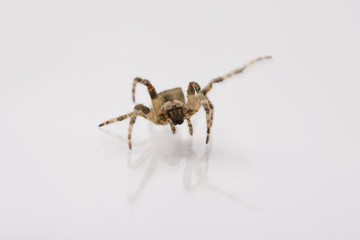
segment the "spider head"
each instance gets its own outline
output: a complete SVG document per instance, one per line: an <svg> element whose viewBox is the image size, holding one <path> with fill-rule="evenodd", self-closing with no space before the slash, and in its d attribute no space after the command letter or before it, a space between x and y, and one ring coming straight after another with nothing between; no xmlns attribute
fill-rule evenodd
<svg viewBox="0 0 360 240"><path fill-rule="evenodd" d="M163 109L164 113L165 111L169 119L171 119L174 124L175 125L182 124L184 120L183 107L183 103L179 102L181 101L170 101L164 104Z"/></svg>

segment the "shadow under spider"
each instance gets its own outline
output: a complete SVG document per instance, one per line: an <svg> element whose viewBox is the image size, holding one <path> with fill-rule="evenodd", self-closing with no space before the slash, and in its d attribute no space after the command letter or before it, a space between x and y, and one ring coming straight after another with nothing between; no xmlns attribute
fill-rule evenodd
<svg viewBox="0 0 360 240"><path fill-rule="evenodd" d="M159 163L165 163L171 166L179 165L183 159L185 162L185 168L183 174L183 187L186 192L194 192L203 186L216 193L248 208L254 210L256 208L247 203L239 200L235 195L228 193L215 185L209 182L208 178L209 158L211 151L211 140L209 145L206 145L204 153L199 157L197 153L194 150L192 144L192 138L186 139L186 140L170 135L167 129L156 131L152 128L150 128L151 136L147 139L136 143L136 149L143 148L145 149L140 156L133 160L132 153L133 150L128 153L127 162L129 168L135 171L147 162L147 167L143 176L136 189L128 195L128 203L130 204L135 202L139 197L154 174ZM104 133L127 143L127 140L123 137L115 134L106 130L102 129Z"/></svg>

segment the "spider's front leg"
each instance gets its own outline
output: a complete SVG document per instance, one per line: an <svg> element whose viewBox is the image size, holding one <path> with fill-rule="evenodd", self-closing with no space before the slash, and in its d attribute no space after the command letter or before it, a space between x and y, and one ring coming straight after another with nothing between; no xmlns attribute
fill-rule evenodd
<svg viewBox="0 0 360 240"><path fill-rule="evenodd" d="M149 120L154 122L156 118L154 113L147 107L141 104L137 104L134 108L134 110L131 114L131 117L128 132L128 144L130 149L132 148L131 141L131 139L132 129L138 115L142 115L143 114L145 118L146 118Z"/></svg>
<svg viewBox="0 0 360 240"><path fill-rule="evenodd" d="M212 126L213 122L214 111L214 107L212 103L206 95L205 96L205 97L209 104L210 110L210 127Z"/></svg>
<svg viewBox="0 0 360 240"><path fill-rule="evenodd" d="M186 119L188 126L190 135L193 135L193 128L190 118L192 114L189 114L189 107L188 105L190 104L185 104L184 107L183 111L184 119Z"/></svg>
<svg viewBox="0 0 360 240"><path fill-rule="evenodd" d="M185 115L185 119L186 119L188 124L189 130L190 135L193 135L193 129L192 124L190 118L190 116L187 112Z"/></svg>
<svg viewBox="0 0 360 240"><path fill-rule="evenodd" d="M133 102L135 102L135 94L136 84L138 83L142 84L146 86L149 94L151 98L154 111L154 114L155 112L156 116L159 116L160 112L160 103L157 92L156 91L154 87L150 82L149 80L136 77L133 82L132 92Z"/></svg>
<svg viewBox="0 0 360 240"><path fill-rule="evenodd" d="M202 105L206 113L207 125L207 132L206 143L208 143L210 134L211 122L212 117L212 113L209 101L204 95L198 83L194 82L190 82L188 86L187 94L188 100L188 107L192 114L197 111L200 107ZM195 90L198 95L198 99L195 95Z"/></svg>

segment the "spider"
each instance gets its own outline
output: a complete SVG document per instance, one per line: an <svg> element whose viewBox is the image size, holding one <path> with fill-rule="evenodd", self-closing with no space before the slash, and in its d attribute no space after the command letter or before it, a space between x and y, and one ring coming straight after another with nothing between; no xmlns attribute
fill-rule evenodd
<svg viewBox="0 0 360 240"><path fill-rule="evenodd" d="M255 59L236 69L224 75L211 80L208 85L201 89L198 83L193 81L189 83L187 91L187 103L185 103L185 98L181 88L176 88L167 90L157 93L154 87L149 80L136 77L133 82L132 93L133 102L135 103L135 92L136 84L139 83L146 86L152 101L152 107L151 109L142 104L135 104L134 111L109 120L100 124L99 127L118 121L121 121L131 117L128 132L128 144L130 149L132 148L131 141L131 135L133 126L136 120L137 116L143 117L158 125L165 125L169 124L174 135L176 132L175 125L181 125L186 119L189 129L190 135L193 135L193 127L190 119L199 109L202 105L206 113L207 129L206 144L209 142L210 132L212 125L214 113L214 109L213 105L206 95L211 90L214 83L219 83L232 76L241 73L249 66L259 61L272 58L271 56L264 56Z"/></svg>

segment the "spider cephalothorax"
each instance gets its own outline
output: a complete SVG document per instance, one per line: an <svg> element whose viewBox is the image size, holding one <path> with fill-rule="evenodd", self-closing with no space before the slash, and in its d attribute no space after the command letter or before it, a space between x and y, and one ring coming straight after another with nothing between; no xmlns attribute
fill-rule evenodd
<svg viewBox="0 0 360 240"><path fill-rule="evenodd" d="M234 75L242 72L250 65L258 61L271 58L271 56L265 56L252 60L243 66L232 71L224 75L214 79L205 87L201 89L198 83L194 82L189 83L187 91L187 103L185 102L185 98L181 88L176 88L157 93L155 89L149 81L145 79L137 78L134 79L132 92L133 96L133 100L135 103L135 88L137 83L140 83L146 86L152 101L152 107L151 109L141 104L137 104L132 112L107 121L100 124L99 127L103 126L110 123L123 120L130 117L131 118L128 133L128 139L129 147L131 150L131 134L133 125L135 122L138 115L143 117L155 123L155 124L164 125L169 124L174 134L176 133L175 125L181 125L186 119L191 136L193 132L192 124L189 118L196 113L202 105L206 113L207 125L207 132L206 143L208 143L213 119L214 108L211 102L207 97L207 93L212 89L212 85L215 83L221 82Z"/></svg>
<svg viewBox="0 0 360 240"><path fill-rule="evenodd" d="M162 107L162 111L166 113L167 117L171 119L175 126L176 125L180 125L182 124L184 120L184 115L187 113L183 111L185 110L183 107L184 104L182 102L175 100L174 101L170 101L165 103Z"/></svg>

